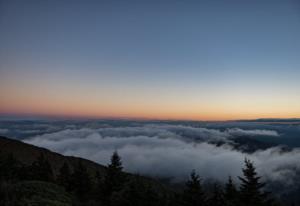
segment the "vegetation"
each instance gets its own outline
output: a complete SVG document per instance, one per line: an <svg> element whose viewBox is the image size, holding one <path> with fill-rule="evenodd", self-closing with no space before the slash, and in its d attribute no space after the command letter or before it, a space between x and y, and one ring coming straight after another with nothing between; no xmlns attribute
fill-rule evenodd
<svg viewBox="0 0 300 206"><path fill-rule="evenodd" d="M5 192L5 200L1 202L4 205L18 206L29 205L35 205L54 206L52 205L61 206L67 206L72 204L70 195L65 192L64 188L52 183L45 182L41 181L21 181L10 185L6 185L4 192Z"/></svg>
<svg viewBox="0 0 300 206"><path fill-rule="evenodd" d="M259 206L268 205L270 204L270 200L268 197L268 193L263 191L262 190L265 185L265 183L260 182L261 177L258 176L255 170L255 168L251 161L247 159L245 159L245 168L243 169L243 173L244 177L238 177L241 181L240 192L239 191L240 200L240 204L244 206L250 206L254 205Z"/></svg>
<svg viewBox="0 0 300 206"><path fill-rule="evenodd" d="M205 195L202 188L200 176L195 173L193 170L190 176L190 180L187 181L185 190L184 191L182 195L183 202L182 200L183 205L190 206L202 206L206 204L206 200Z"/></svg>
<svg viewBox="0 0 300 206"><path fill-rule="evenodd" d="M71 166L65 162L56 175L49 161L44 155L40 155L31 165L25 165L20 162L10 154L0 154L0 206L27 206L31 205L38 206L72 206L70 205L87 206L101 205L110 206L174 206L178 205L187 206L271 206L275 205L275 201L271 201L270 194L264 191L265 184L257 174L254 165L250 160L246 159L243 171L243 176L239 177L240 183L239 188L235 185L231 177L229 177L226 185L214 184L212 190L209 190L203 186L202 180L196 172L192 171L189 179L182 190L175 190L166 186L167 190L162 190L158 188L144 177L124 173L121 159L117 152L114 152L111 158L111 162L107 167L105 174L98 172L94 173L88 170L82 161L78 161L76 166Z"/></svg>

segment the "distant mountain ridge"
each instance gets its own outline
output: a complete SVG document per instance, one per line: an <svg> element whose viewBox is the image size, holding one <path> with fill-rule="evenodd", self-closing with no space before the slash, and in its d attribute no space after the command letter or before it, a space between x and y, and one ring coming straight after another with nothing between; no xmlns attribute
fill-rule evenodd
<svg viewBox="0 0 300 206"><path fill-rule="evenodd" d="M260 118L258 119L251 119L247 120L247 119L234 120L232 121L247 122L300 122L300 118Z"/></svg>

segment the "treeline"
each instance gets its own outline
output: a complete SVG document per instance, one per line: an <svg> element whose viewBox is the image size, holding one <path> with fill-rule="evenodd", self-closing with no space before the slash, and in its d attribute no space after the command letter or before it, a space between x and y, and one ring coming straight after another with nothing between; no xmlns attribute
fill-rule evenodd
<svg viewBox="0 0 300 206"><path fill-rule="evenodd" d="M230 176L225 185L213 184L213 191L207 191L202 184L202 180L196 172L192 171L189 179L182 190L176 191L168 186L164 187L160 184L141 176L124 173L120 156L116 152L111 156L111 161L104 174L99 172L94 173L86 168L80 160L77 165L70 165L65 161L59 172L55 172L52 168L50 163L46 157L41 155L30 165L25 165L18 161L11 155L0 154L0 206L23 206L27 205L56 206L78 205L95 206L168 206L270 206L279 204L271 198L271 194L264 190L265 183L261 181L252 162L246 158L243 170L243 176L237 178L241 181L238 187Z"/></svg>

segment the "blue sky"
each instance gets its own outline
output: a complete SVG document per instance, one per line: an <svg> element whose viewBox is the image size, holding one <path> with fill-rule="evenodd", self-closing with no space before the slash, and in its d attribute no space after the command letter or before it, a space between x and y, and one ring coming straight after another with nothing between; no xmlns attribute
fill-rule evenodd
<svg viewBox="0 0 300 206"><path fill-rule="evenodd" d="M60 114L71 102L90 101L92 105L83 103L76 106L66 114L85 115L84 107L93 107L95 116L116 116L149 117L148 113L143 111L141 104L155 113L154 118L183 118L210 119L209 111L220 111L220 119L233 118L228 114L234 114L237 118L244 117L274 116L287 117L300 115L299 103L300 51L300 4L296 1L171 1L69 1L65 0L61 1L11 1L1 0L0 5L0 73L1 96L4 100L0 113L47 113L47 108L51 108L51 114ZM50 105L51 98L63 103L57 105ZM47 104L40 99L42 94L48 95ZM245 111L250 107L258 108L251 111L254 115L250 115ZM12 101L27 102L23 105L11 104ZM38 109L34 109L38 101L42 106ZM130 107L140 107L137 112ZM85 112L87 116L91 115L92 111ZM215 113L211 118L218 119ZM263 113L269 107L273 108Z"/></svg>

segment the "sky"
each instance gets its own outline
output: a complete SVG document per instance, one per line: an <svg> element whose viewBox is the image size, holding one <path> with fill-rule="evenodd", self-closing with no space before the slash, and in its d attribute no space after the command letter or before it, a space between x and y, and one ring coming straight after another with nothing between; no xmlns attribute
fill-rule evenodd
<svg viewBox="0 0 300 206"><path fill-rule="evenodd" d="M152 0L130 1L62 0L43 1L35 0L0 0L0 115L39 115L73 117L171 119L214 120L269 118L285 118L300 117L300 2L295 0L212 1L162 1Z"/></svg>

